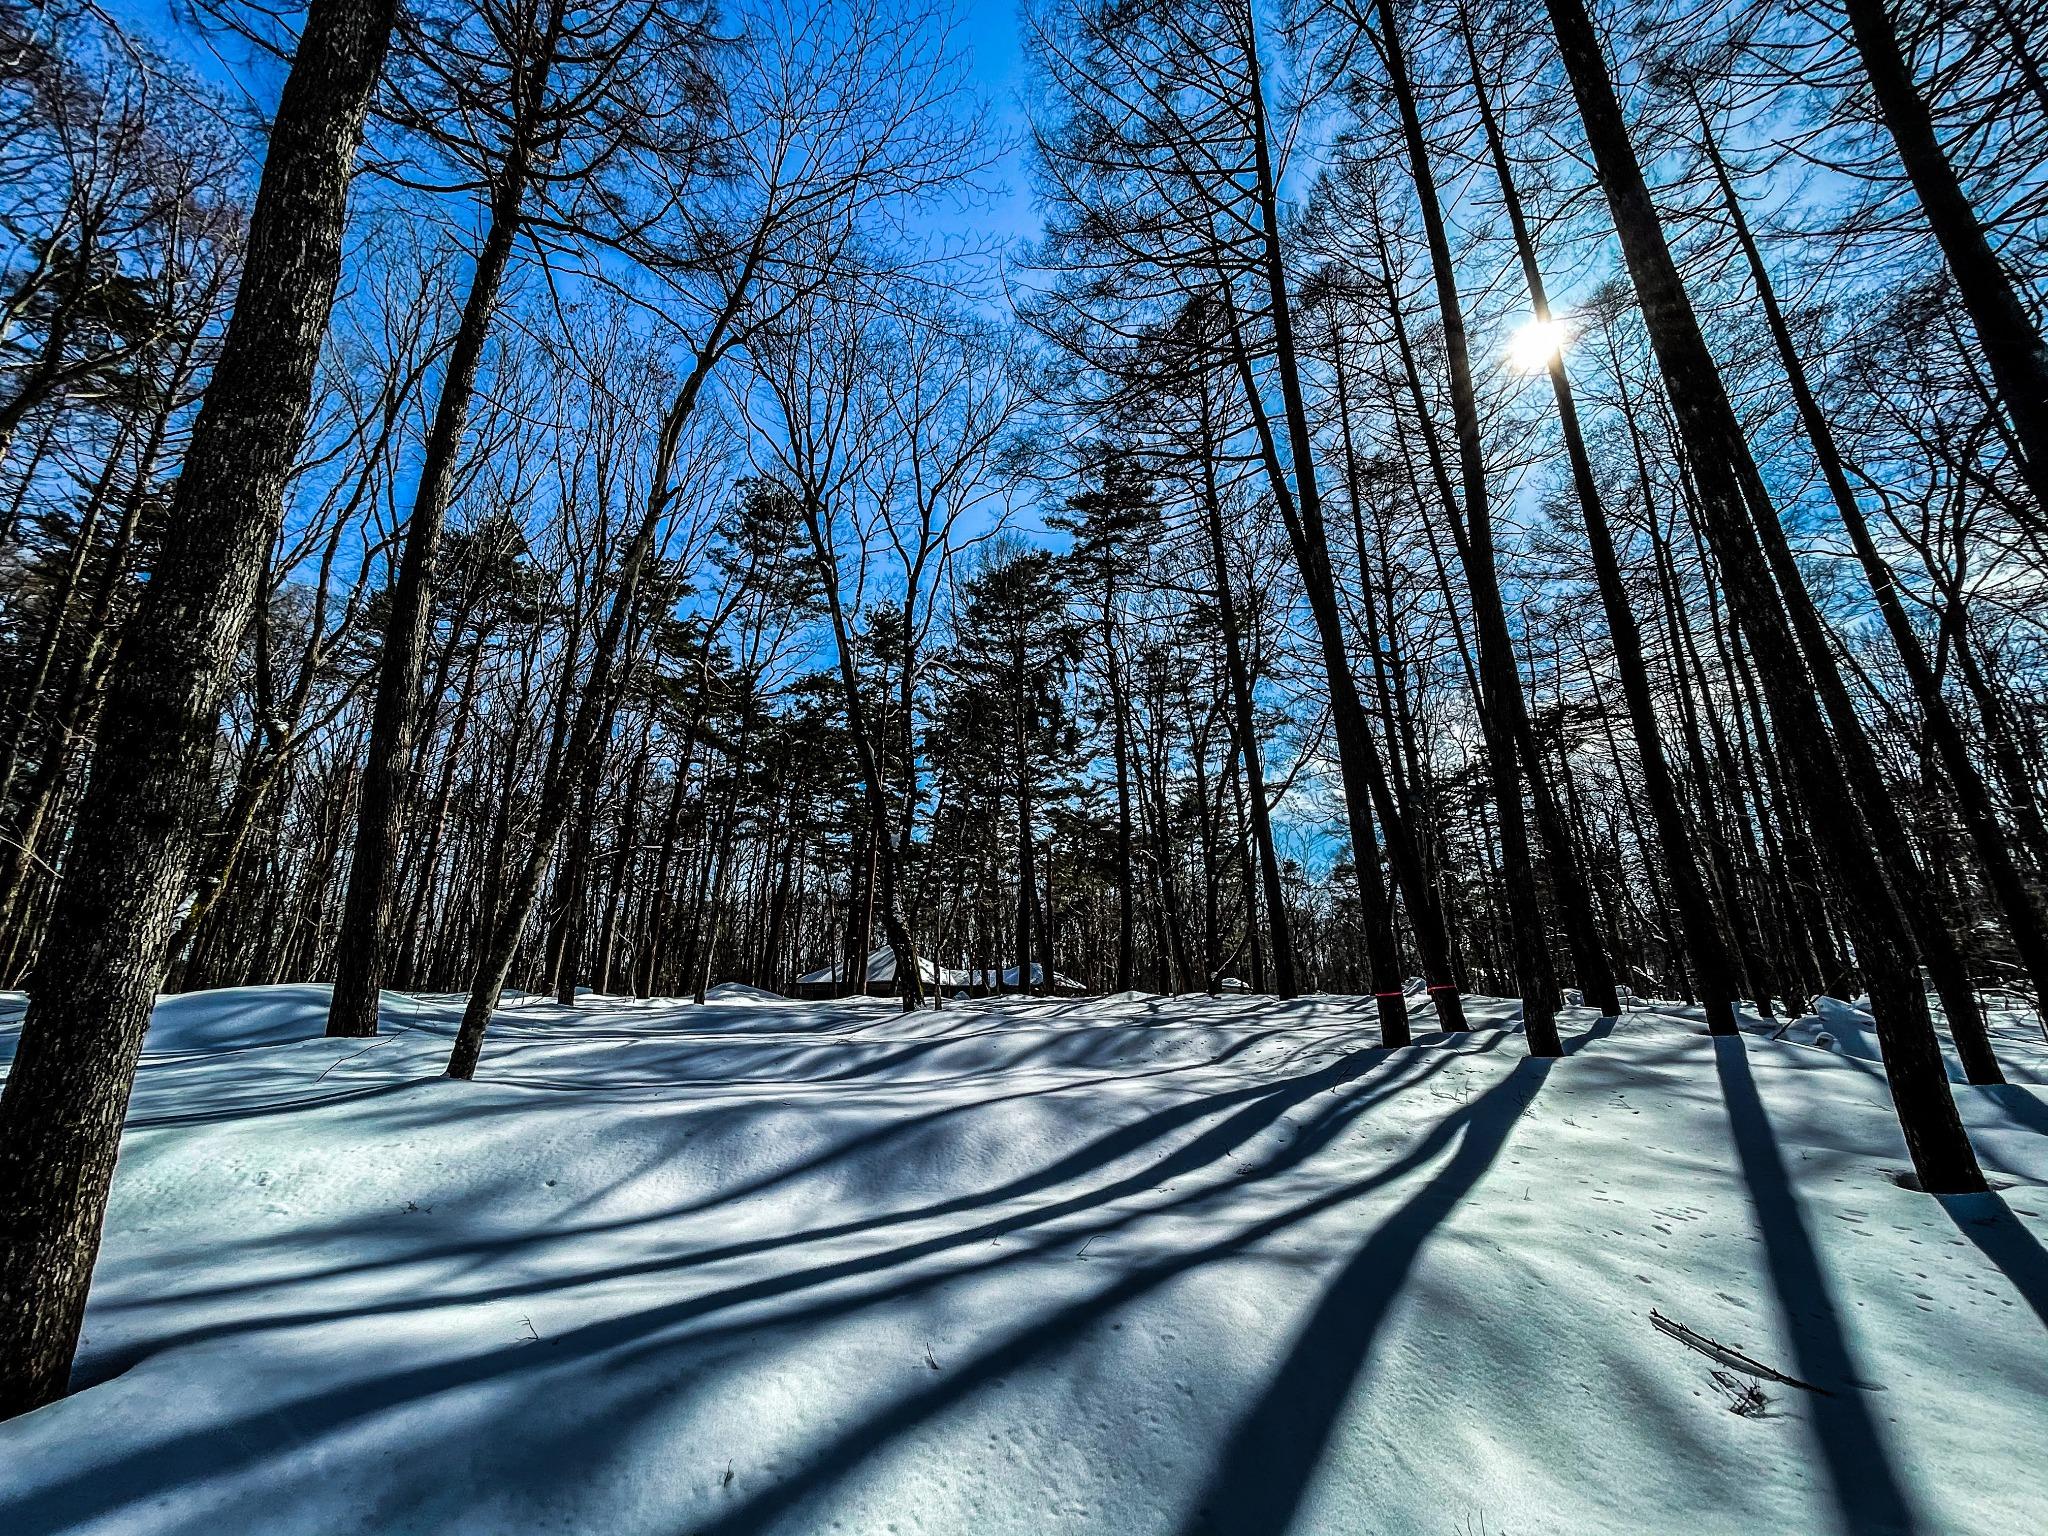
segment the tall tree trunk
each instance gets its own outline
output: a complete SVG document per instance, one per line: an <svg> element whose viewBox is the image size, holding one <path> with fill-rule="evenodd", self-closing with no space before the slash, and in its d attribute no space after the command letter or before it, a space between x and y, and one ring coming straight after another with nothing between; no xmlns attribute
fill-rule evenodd
<svg viewBox="0 0 2048 1536"><path fill-rule="evenodd" d="M1105 669L1112 719L1112 742L1117 825L1116 836L1118 924L1114 990L1119 993L1132 989L1135 948L1135 885L1131 805L1130 800L1128 723L1115 629L1114 580L1106 582L1102 616Z"/></svg>
<svg viewBox="0 0 2048 1536"><path fill-rule="evenodd" d="M1250 983L1255 994L1268 991L1263 948L1258 933L1259 897L1253 874L1257 853L1247 810L1243 776L1240 770L1243 746L1233 735L1228 777L1234 820L1233 850L1238 868L1241 901L1244 913L1245 942L1249 951Z"/></svg>
<svg viewBox="0 0 2048 1536"><path fill-rule="evenodd" d="M2020 450L2018 466L2035 500L2034 530L2048 530L2048 342L1993 248L1957 173L1942 148L1928 104L1920 92L1885 0L1841 0L1853 42L1871 84L1875 103L1956 283Z"/></svg>
<svg viewBox="0 0 2048 1536"><path fill-rule="evenodd" d="M1446 228L1391 0L1380 0L1381 38L1429 250L1442 326L1461 476L1462 508L1447 499L1445 509L1466 575L1478 640L1481 689L1480 710L1487 764L1500 830L1504 886L1516 977L1522 999L1525 1036L1532 1055L1562 1055L1555 1017L1558 994L1549 952L1522 794L1521 739L1527 735L1522 687L1500 588L1482 439L1465 325ZM1612 983L1596 938L1591 954L1577 957L1595 973L1581 982L1611 995ZM1574 877L1569 850L1552 849L1553 875L1569 887ZM1587 902L1560 892L1582 924ZM1527 762L1532 779L1540 764Z"/></svg>
<svg viewBox="0 0 2048 1536"><path fill-rule="evenodd" d="M88 736L87 722L98 714L107 669L120 641L116 617L149 494L150 479L168 431L168 414L157 419L125 496L122 518L100 570L91 605L60 687L46 763L31 780L16 822L16 835L0 855L0 932L10 931L23 884L35 863L46 810L61 781L61 765L74 744Z"/></svg>
<svg viewBox="0 0 2048 1536"><path fill-rule="evenodd" d="M1026 664L1021 652L1011 659L1019 685L1013 703L1013 723L1015 731L1018 870L1016 945L1019 991L1034 995L1033 950L1036 883L1034 816L1028 740L1030 725L1025 677Z"/></svg>
<svg viewBox="0 0 2048 1536"><path fill-rule="evenodd" d="M1257 740L1253 687L1226 556L1221 501L1215 473L1217 459L1204 381L1204 401L1200 415L1203 512L1220 626L1223 632L1236 739L1243 757L1249 812L1264 893L1275 991L1281 998L1294 998L1299 993L1292 933L1272 828L1263 768L1263 752ZM1376 850L1366 851L1366 869L1377 883Z"/></svg>
<svg viewBox="0 0 2048 1536"><path fill-rule="evenodd" d="M251 752L237 776L236 791L222 825L215 830L193 886L191 899L168 951L175 967L222 893L236 877L251 833L273 790L284 779L330 639L326 627L333 568L346 523L338 518L321 553L312 609L307 618L307 639L289 698L275 704L268 653L269 627L259 606L253 644L257 654L257 704Z"/></svg>
<svg viewBox="0 0 2048 1536"><path fill-rule="evenodd" d="M486 642L486 634L480 627L465 666L430 807L422 825L415 830L420 842L415 876L405 918L407 968L418 972L425 935L427 902L442 857L456 775L475 713L478 677Z"/></svg>
<svg viewBox="0 0 2048 1536"><path fill-rule="evenodd" d="M1259 265L1272 315L1275 367L1281 386L1292 473L1292 489L1272 437L1241 338L1235 348L1245 391L1259 429L1262 450L1302 576L1323 654L1353 850L1366 917L1366 936L1383 1039L1390 1045L1407 1044L1409 1027L1390 913L1376 875L1375 810L1385 834L1387 852L1404 895L1439 1024L1448 1031L1466 1027L1441 911L1413 836L1392 796L1351 667L1331 564L1315 467L1313 438L1302 388L1279 220L1277 181L1269 140L1256 36L1247 50L1260 233Z"/></svg>
<svg viewBox="0 0 2048 1536"><path fill-rule="evenodd" d="M2031 855L2036 872L2048 871L2048 822L2044 822L2034 774L2027 763L2004 699L1983 666L1961 592L1950 594L1942 619L1953 635L1953 653L1965 685L1977 707L1979 723L2024 846Z"/></svg>
<svg viewBox="0 0 2048 1536"><path fill-rule="evenodd" d="M1736 619L1749 639L1778 737L1796 780L1869 986L1872 1010L1901 1128L1923 1189L1940 1193L1982 1190L1985 1183L1952 1096L1918 972L1913 936L1876 855L1780 603L1756 525L1770 509L1751 506L1748 447L1665 239L1584 0L1545 0L1568 76L1701 496L1701 507Z"/></svg>
<svg viewBox="0 0 2048 1536"><path fill-rule="evenodd" d="M1875 545L1831 427L1813 391L1772 282L1704 110L1695 97L1702 140L1736 239L1742 249L1802 424L1838 514L1911 685L1956 801L1957 808L2037 995L2048 998L2048 919L2014 862L1986 784L1918 635L1907 615L1892 574ZM1990 1047L1981 1009L1972 995L1951 1002L1945 990L1943 1002L1969 1081L1990 1084L2004 1081Z"/></svg>
<svg viewBox="0 0 2048 1536"><path fill-rule="evenodd" d="M479 935L471 987L446 1073L463 1081L473 1077L491 1016L499 1001L553 850L572 806L574 789L590 756L597 751L600 725L609 718L614 674L625 633L639 598L640 584L674 494L672 478L682 436L715 363L722 354L740 303L736 292L708 330L691 370L665 414L658 436L644 511L621 563L614 597L594 643L590 672L541 777L541 795L527 853ZM572 684L565 676L563 708Z"/></svg>
<svg viewBox="0 0 2048 1536"><path fill-rule="evenodd" d="M1647 526L1663 612L1681 738L1689 771L1710 886L1718 885L1721 905L1733 934L1738 975L1734 979L1747 988L1762 1015L1770 1017L1771 973L1765 958L1756 904L1745 899L1730 838L1730 825L1740 828L1748 840L1748 825L1731 774L1718 775L1705 747L1700 721L1703 703L1722 764L1729 763L1719 712L1714 710L1688 619L1676 565L1670 549L1643 439L1626 397L1622 409L1638 484L1645 503ZM1724 788L1729 809L1723 814Z"/></svg>
<svg viewBox="0 0 2048 1536"><path fill-rule="evenodd" d="M671 870L680 830L686 791L695 755L700 716L692 714L680 750L675 754L673 775L661 827L640 977L634 989L637 996L649 996L655 991L658 977L664 974L672 896Z"/></svg>
<svg viewBox="0 0 2048 1536"><path fill-rule="evenodd" d="M1056 911L1053 882L1054 858L1054 841L1049 837L1044 859L1043 893L1044 903L1041 910L1038 931L1039 966L1044 996L1056 995Z"/></svg>
<svg viewBox="0 0 2048 1536"><path fill-rule="evenodd" d="M397 866L421 712L421 681L436 582L435 568L477 379L513 247L521 226L533 150L527 140L547 74L545 61L522 79L514 140L495 185L488 224L445 370L391 594L358 809L358 823L338 943L337 968L326 1028L329 1037L375 1036ZM552 33L542 60L553 52Z"/></svg>
<svg viewBox="0 0 2048 1536"><path fill-rule="evenodd" d="M1214 995L1220 992L1222 961L1219 902L1220 894L1215 828L1210 798L1207 740L1210 725L1206 720L1190 742L1190 761L1194 778L1194 797L1197 810L1197 837L1202 869L1202 942L1204 990ZM1192 719L1193 699L1183 701L1187 713Z"/></svg>
<svg viewBox="0 0 2048 1536"><path fill-rule="evenodd" d="M826 511L810 493L803 496L803 510L825 594L835 642L844 706L862 784L863 803L876 860L874 897L893 958L896 987L905 1012L917 1010L924 1002L920 964L902 909L900 889L901 857L875 739L863 700L853 639L839 594L837 569L829 559L830 546L825 527ZM859 956L864 988L867 954Z"/></svg>
<svg viewBox="0 0 2048 1536"><path fill-rule="evenodd" d="M312 0L274 121L247 240L240 294L194 429L152 577L129 635L104 720L61 891L0 1113L0 1313L10 1320L0 1343L0 1418L56 1399L66 1386L98 1243L121 1125L210 775L220 710L282 509L284 485L303 438L314 374L340 269L348 190L370 92L382 63L394 15L388 0Z"/></svg>
<svg viewBox="0 0 2048 1536"><path fill-rule="evenodd" d="M1611 528L1580 422L1561 346L1553 351L1546 367L1614 657L1636 746L1643 790L1662 850L1689 964L1682 969L1697 981L1711 1033L1734 1033L1737 1027L1729 961L1667 760L1646 661L1642 630L1630 605ZM1485 90L1484 75L1469 24L1461 26L1482 127L1511 228L1536 324L1552 323L1546 285L1528 227L1497 118Z"/></svg>
<svg viewBox="0 0 2048 1536"><path fill-rule="evenodd" d="M73 604L90 558L94 539L133 427L133 419L125 417L116 433L112 447L80 514L69 557L55 590L49 595L29 674L17 691L5 748L0 751L0 804L4 804L16 781L18 768L64 635L70 625Z"/></svg>
<svg viewBox="0 0 2048 1536"><path fill-rule="evenodd" d="M625 915L627 880L640 834L639 820L651 750L644 740L634 754L619 813L614 846L605 881L604 913L593 970L593 991L608 995L615 993L615 965L620 928Z"/></svg>
<svg viewBox="0 0 2048 1536"><path fill-rule="evenodd" d="M592 844L594 840L606 746L614 713L607 707L581 766L574 789L573 809L566 825L566 838L555 887L556 911L549 966L556 1002L565 1008L575 1004L578 979L583 973Z"/></svg>
<svg viewBox="0 0 2048 1536"><path fill-rule="evenodd" d="M734 766L722 821L723 825L717 849L716 874L711 887L710 911L704 948L696 972L693 1000L700 1005L704 1003L711 984L717 946L722 933L740 812L740 803L745 765L749 762L749 750L755 713L749 707L742 715L741 728L732 752ZM764 830L764 835L772 841L773 829L772 824ZM744 691L749 697L757 691L751 686Z"/></svg>

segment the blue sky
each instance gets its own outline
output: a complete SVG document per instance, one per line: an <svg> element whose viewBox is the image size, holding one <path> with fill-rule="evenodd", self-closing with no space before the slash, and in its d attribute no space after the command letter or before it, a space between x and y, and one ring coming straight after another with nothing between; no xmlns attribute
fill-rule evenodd
<svg viewBox="0 0 2048 1536"><path fill-rule="evenodd" d="M1026 125L1024 102L1026 69L1016 0L995 0L991 3L965 4L959 13L958 41L969 58L972 87L988 101L996 127L1011 147L995 174L1002 189L991 205L977 209L960 225L961 233L976 233L1008 243L1037 236L1040 224L1031 203L1028 167L1023 148Z"/></svg>
<svg viewBox="0 0 2048 1536"><path fill-rule="evenodd" d="M969 1L958 10L956 40L968 59L971 87L989 102L996 126L1012 146L994 174L1000 188L992 201L935 222L942 231L991 237L1007 243L1035 236L1039 224L1031 204L1028 170L1022 146L1026 124L1022 97L1026 72L1016 0ZM170 57L208 79L232 87L267 109L282 79L278 66L218 29L203 29L194 23L185 0L106 0L107 13L154 41Z"/></svg>
<svg viewBox="0 0 2048 1536"><path fill-rule="evenodd" d="M105 13L156 44L164 54L208 80L239 91L268 109L283 78L281 68L272 60L256 53L245 43L217 27L202 27L193 20L191 5L184 0L102 0Z"/></svg>

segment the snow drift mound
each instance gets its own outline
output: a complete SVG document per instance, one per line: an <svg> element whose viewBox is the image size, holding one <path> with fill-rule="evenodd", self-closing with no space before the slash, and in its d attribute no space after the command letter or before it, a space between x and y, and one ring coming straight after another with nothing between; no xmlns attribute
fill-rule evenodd
<svg viewBox="0 0 2048 1536"><path fill-rule="evenodd" d="M188 993L160 998L143 1045L146 1054L160 1055L245 1049L293 1043L323 1037L332 990L328 985L231 988Z"/></svg>
<svg viewBox="0 0 2048 1536"><path fill-rule="evenodd" d="M783 1003L792 1001L780 994L744 983L727 981L714 984L706 990L706 1001L719 1003L744 1002Z"/></svg>
<svg viewBox="0 0 2048 1536"><path fill-rule="evenodd" d="M1773 1032L1775 1038L1790 1044L1814 1047L1873 1064L1882 1064L1882 1051L1873 1020L1864 1002L1848 1003L1828 996L1816 999L1817 1012L1786 1023ZM2048 1057L2044 1057L2042 1030L2033 1011L1987 1000L1987 1025L1992 1047L2009 1082L2048 1087ZM1953 1041L1936 1012L1938 1032L1948 1078L1955 1084L1968 1082ZM1769 1030L1767 1021L1752 1027Z"/></svg>

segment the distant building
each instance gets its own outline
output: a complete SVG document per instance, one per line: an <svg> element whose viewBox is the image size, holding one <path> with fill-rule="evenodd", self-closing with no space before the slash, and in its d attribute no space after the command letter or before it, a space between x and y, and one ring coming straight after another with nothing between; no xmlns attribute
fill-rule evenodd
<svg viewBox="0 0 2048 1536"><path fill-rule="evenodd" d="M918 955L918 964L924 990L979 997L996 993L995 971L943 967L926 955ZM802 974L791 985L791 995L806 999L827 999L843 995L852 988L842 985L846 973L841 962ZM858 988L868 996L897 996L894 952L885 945L871 952L865 965L865 981ZM1055 970L1051 992L1059 996L1079 996L1087 994L1084 985ZM1022 991L1019 968L1012 966L1001 971L1001 992ZM1042 976L1042 968L1034 963L1030 973L1034 986Z"/></svg>
<svg viewBox="0 0 2048 1536"><path fill-rule="evenodd" d="M997 991L994 981L996 973L992 970L972 970L960 973L966 979L964 985L972 996L986 995ZM1080 982L1054 970L1051 994L1061 996L1077 996L1086 995L1087 990ZM1023 991L1020 968L1012 966L1001 971L1001 990L1007 992ZM1031 984L1036 986L1042 978L1042 967L1034 962L1030 969Z"/></svg>
<svg viewBox="0 0 2048 1536"><path fill-rule="evenodd" d="M791 990L795 997L812 999L837 997L852 988L842 984L848 978L842 961L807 973L794 980ZM859 989L871 996L893 996L897 994L895 956L887 945L873 951L867 959L864 984ZM919 955L918 960L919 973L925 992L941 989L948 993L969 988L969 972L940 966L927 956Z"/></svg>

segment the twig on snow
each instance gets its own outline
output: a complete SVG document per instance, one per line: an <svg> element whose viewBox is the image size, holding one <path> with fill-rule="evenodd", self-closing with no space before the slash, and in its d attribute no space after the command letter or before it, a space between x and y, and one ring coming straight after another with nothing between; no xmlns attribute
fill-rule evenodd
<svg viewBox="0 0 2048 1536"><path fill-rule="evenodd" d="M387 1042L394 1037L384 1036L375 1041L370 1045L337 1059L315 1077L316 1083L322 1080L337 1067L345 1062L353 1060Z"/></svg>
<svg viewBox="0 0 2048 1536"><path fill-rule="evenodd" d="M1649 1315L1657 1329L1700 1353L1745 1373L1824 1396L1834 1396L1829 1390L1781 1372L1667 1317L1653 1308Z"/></svg>

